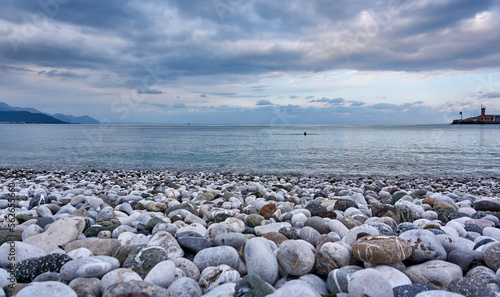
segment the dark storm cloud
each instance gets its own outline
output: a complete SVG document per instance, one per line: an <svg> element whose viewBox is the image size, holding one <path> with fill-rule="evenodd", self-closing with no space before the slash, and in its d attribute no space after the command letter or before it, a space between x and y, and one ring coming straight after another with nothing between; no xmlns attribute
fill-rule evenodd
<svg viewBox="0 0 500 297"><path fill-rule="evenodd" d="M125 86L132 89L141 84L148 65L160 65L164 71L164 83L173 83L177 77L190 77L195 81L200 76L223 75L256 75L276 71L321 71L345 69L414 71L452 69L464 70L500 67L497 50L500 46L500 38L498 34L499 4L493 0L477 1L460 0L434 1L334 1L322 0L275 2L260 0L247 1L233 0L191 1L129 0L45 1L28 0L24 1L5 1L0 12L0 21L5 22L4 38L0 38L0 56L8 67L27 68L31 66L72 69L89 69L120 77L120 81L105 81L110 85ZM481 12L487 12L483 19L490 24L471 29L470 24ZM214 94L214 96L239 97L229 93Z"/></svg>

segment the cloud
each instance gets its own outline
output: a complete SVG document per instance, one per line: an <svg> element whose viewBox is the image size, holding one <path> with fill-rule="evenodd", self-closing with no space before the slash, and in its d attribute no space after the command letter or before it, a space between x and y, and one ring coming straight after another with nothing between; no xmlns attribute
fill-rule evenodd
<svg viewBox="0 0 500 297"><path fill-rule="evenodd" d="M324 97L320 98L322 99L314 99L307 101L310 102L319 102L326 103L334 105L341 105L345 103L345 100L342 98L335 98L331 99Z"/></svg>
<svg viewBox="0 0 500 297"><path fill-rule="evenodd" d="M289 98L292 99L296 99L300 98L300 96L296 95L290 95Z"/></svg>
<svg viewBox="0 0 500 297"><path fill-rule="evenodd" d="M186 105L183 103L174 103L172 107L175 108L186 108Z"/></svg>
<svg viewBox="0 0 500 297"><path fill-rule="evenodd" d="M484 99L489 98L487 99L494 98L500 98L500 92L492 91L493 92L483 93L478 96L480 99Z"/></svg>
<svg viewBox="0 0 500 297"><path fill-rule="evenodd" d="M148 89L144 90L137 90L137 93L140 94L164 94L164 92L160 90Z"/></svg>
<svg viewBox="0 0 500 297"><path fill-rule="evenodd" d="M273 103L271 101L267 100L261 100L257 101L256 105L259 106L273 105Z"/></svg>

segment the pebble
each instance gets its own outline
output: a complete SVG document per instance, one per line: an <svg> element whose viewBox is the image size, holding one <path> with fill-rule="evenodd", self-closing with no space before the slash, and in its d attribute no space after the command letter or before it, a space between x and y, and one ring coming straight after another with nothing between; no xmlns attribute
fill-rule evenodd
<svg viewBox="0 0 500 297"><path fill-rule="evenodd" d="M199 284L204 294L214 289L222 284L229 283L238 283L240 279L240 275L238 271L225 264L223 264L216 267L212 266L206 268L202 271L200 275Z"/></svg>
<svg viewBox="0 0 500 297"><path fill-rule="evenodd" d="M288 282L273 293L274 294L267 295L267 297L281 297L300 296L317 297L321 297L318 291L306 282L301 280L293 280Z"/></svg>
<svg viewBox="0 0 500 297"><path fill-rule="evenodd" d="M243 255L247 266L247 270L249 274L253 274L258 275L260 279L269 284L273 285L277 279L279 270L278 261L273 251L272 246L269 240L256 237L258 238L253 238L248 241L245 246Z"/></svg>
<svg viewBox="0 0 500 297"><path fill-rule="evenodd" d="M70 252L73 250L81 248L85 248L90 251L93 255L98 256L112 256L117 249L121 246L121 242L117 239L112 239L90 238L83 239L77 240L71 242L66 245L64 249L66 252Z"/></svg>
<svg viewBox="0 0 500 297"><path fill-rule="evenodd" d="M24 288L19 291L16 295L16 297L25 297L42 296L65 297L77 297L75 291L68 286L60 282L52 281L43 282L34 284Z"/></svg>
<svg viewBox="0 0 500 297"><path fill-rule="evenodd" d="M62 218L49 225L48 230L40 234L29 237L24 240L24 243L26 243L39 247L49 253L49 252L67 244L77 239L80 234L84 229L85 225L84 219L70 218Z"/></svg>
<svg viewBox="0 0 500 297"><path fill-rule="evenodd" d="M446 260L447 254L444 248L440 243L436 236L431 232L427 230L417 229L415 230L409 230L404 232L399 235L400 238L405 240L412 245L413 251L408 259L410 261L414 263L421 263L426 261L435 260Z"/></svg>
<svg viewBox="0 0 500 297"><path fill-rule="evenodd" d="M36 277L43 273L48 272L59 272L64 265L72 260L72 258L64 254L59 254L55 253L40 257L27 259L20 262L16 265L16 277L18 282L22 282L27 283L32 281Z"/></svg>
<svg viewBox="0 0 500 297"><path fill-rule="evenodd" d="M137 273L130 269L124 268L117 268L119 269L112 270L105 274L102 278L100 282L101 291L103 292L113 285L117 284L121 282L138 281L142 281L142 279Z"/></svg>
<svg viewBox="0 0 500 297"><path fill-rule="evenodd" d="M167 260L158 263L150 270L144 279L144 281L157 285L164 288L168 288L175 279L176 273L176 265L173 261Z"/></svg>
<svg viewBox="0 0 500 297"><path fill-rule="evenodd" d="M499 206L499 181L493 178L458 177L454 178L346 177L261 176L225 173L181 173L142 171L38 171L1 168L0 173L0 197L5 197L6 183L15 182L16 208L16 228L0 230L0 265L7 285L9 264L25 262L18 271L25 271L15 289L4 287L7 295L44 283L56 280L70 283L68 287L79 296L118 296L122 294L159 294L165 296L219 296L250 295L258 287L265 288L263 295L277 296L318 295L356 296L356 291L348 292L351 276L358 272L379 273L375 281L368 282L364 288L388 282L394 296L439 295L456 296L456 291L465 296L500 294L497 276L500 266L498 247L500 221L496 210ZM16 247L15 260L9 260L10 245L1 246L11 240ZM6 199L0 199L0 219L8 213ZM384 243L368 244L370 238L386 238ZM108 284L113 277L127 279L131 280ZM403 242L407 242L413 250L407 259L409 249ZM107 257L108 261L95 261L96 257ZM430 285L438 290L424 292Z"/></svg>
<svg viewBox="0 0 500 297"><path fill-rule="evenodd" d="M267 233L272 232L279 232L280 229L286 227L291 227L291 224L289 223L283 222L285 223L272 223L267 225L261 226L257 226L254 228L256 236L261 236Z"/></svg>
<svg viewBox="0 0 500 297"><path fill-rule="evenodd" d="M378 235L374 236L368 236L358 239L352 247L353 256L357 259L362 261L374 264L393 264L405 260L411 256L413 251L412 245L405 240L399 237L382 235Z"/></svg>
<svg viewBox="0 0 500 297"><path fill-rule="evenodd" d="M168 290L164 288L143 281L133 280L126 282L120 282L115 284L111 286L105 291L103 293L102 297L111 297L134 296L147 296L176 297L176 295Z"/></svg>
<svg viewBox="0 0 500 297"><path fill-rule="evenodd" d="M328 289L331 293L335 294L340 293L348 293L348 286L352 275L357 271L361 270L362 268L358 266L345 266L341 268L333 270L328 274L327 283Z"/></svg>
<svg viewBox="0 0 500 297"><path fill-rule="evenodd" d="M178 295L178 297L199 297L203 295L203 293L198 283L198 282L191 278L187 277L182 277L172 282L172 284L167 289L173 293Z"/></svg>
<svg viewBox="0 0 500 297"><path fill-rule="evenodd" d="M24 242L16 241L11 242L6 242L0 246L0 267L7 267L11 264L17 264L22 261L28 259L41 257L47 255L47 252L41 248ZM11 249L14 248L14 250Z"/></svg>
<svg viewBox="0 0 500 297"><path fill-rule="evenodd" d="M393 296L393 291L390 282L386 279L382 273L374 269L368 268L356 272L352 274L348 285L348 290L349 296L354 297L362 297L366 296L375 297L389 297Z"/></svg>
<svg viewBox="0 0 500 297"><path fill-rule="evenodd" d="M206 267L213 266L218 266L224 264L229 266L237 270L240 264L240 260L238 252L232 247L228 246L220 246L204 249L197 253L192 262L197 266L200 271L203 271Z"/></svg>
<svg viewBox="0 0 500 297"><path fill-rule="evenodd" d="M85 278L94 277L100 278L110 271L116 269L120 267L119 261L115 258L107 256L94 256L80 259L76 259L68 262L63 265L60 270L60 274L62 279L70 281L77 278L81 277Z"/></svg>
<svg viewBox="0 0 500 297"><path fill-rule="evenodd" d="M279 248L276 252L276 257L281 268L287 274L294 276L301 276L306 274L310 272L314 266L315 262L315 256L312 247L308 242L301 240L287 240L282 243Z"/></svg>
<svg viewBox="0 0 500 297"><path fill-rule="evenodd" d="M345 246L340 243L334 242L327 242L321 246L315 257L315 272L319 275L323 276L327 276L332 270L346 266L349 264L351 255L349 251Z"/></svg>
<svg viewBox="0 0 500 297"><path fill-rule="evenodd" d="M73 280L67 285L71 288L76 292L78 296L100 296L101 294L101 289L100 280L97 278L78 278Z"/></svg>
<svg viewBox="0 0 500 297"><path fill-rule="evenodd" d="M435 287L442 290L446 289L453 280L461 278L463 275L462 269L458 265L444 261L440 260L432 260L427 262L409 267L405 269L404 273L411 279L414 284L421 284Z"/></svg>
<svg viewBox="0 0 500 297"><path fill-rule="evenodd" d="M274 293L275 289L265 281L261 279L260 275L249 273L238 282L235 287L235 296L249 296L247 297L253 296L257 297L258 296L265 296Z"/></svg>

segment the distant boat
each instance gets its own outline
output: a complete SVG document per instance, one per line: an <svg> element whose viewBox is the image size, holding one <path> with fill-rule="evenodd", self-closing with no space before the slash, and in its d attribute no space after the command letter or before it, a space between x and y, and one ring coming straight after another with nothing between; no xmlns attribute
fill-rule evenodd
<svg viewBox="0 0 500 297"><path fill-rule="evenodd" d="M481 108L481 115L464 119L457 119L453 120L452 124L500 124L500 115L486 115L485 111L486 107L482 105ZM460 115L462 115L462 112L460 112Z"/></svg>

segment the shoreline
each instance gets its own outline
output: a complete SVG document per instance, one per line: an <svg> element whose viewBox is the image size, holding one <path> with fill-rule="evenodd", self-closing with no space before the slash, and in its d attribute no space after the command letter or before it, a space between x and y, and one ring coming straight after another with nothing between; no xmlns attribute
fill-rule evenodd
<svg viewBox="0 0 500 297"><path fill-rule="evenodd" d="M45 169L33 168L11 167L0 167L0 175L4 175L4 172L29 172L30 174L65 173L85 173L89 172L96 173L122 172L148 174L169 174L178 176L203 174L204 175L219 175L237 177L261 177L306 178L313 178L338 181L345 180L352 180L361 179L372 180L383 179L406 180L415 180L419 179L434 180L447 180L456 179L464 181L469 180L481 180L485 179L500 180L500 176L496 176L488 174L483 175L477 174L472 175L464 173L462 174L449 174L437 175L429 174L425 175L409 174L380 174L376 175L372 174L313 174L285 173L281 174L275 173L241 172L217 171L207 171L175 170L171 171L167 170L147 169L98 169L94 168L86 169Z"/></svg>
<svg viewBox="0 0 500 297"><path fill-rule="evenodd" d="M360 289L379 292L381 296L404 296L403 291L418 291L422 297L428 289L465 294L464 287L477 296L492 296L500 291L498 252L500 248L500 181L495 177L435 178L306 176L255 175L251 174L122 170L65 170L47 171L0 168L0 219L0 257L0 281L5 274L5 295L29 296L34 290L48 296L58 290L66 296L118 296L125 293L142 293L154 291L169 296L192 294L199 297L226 296L264 290L263 296L317 296L331 294L342 296ZM442 278L444 270L450 278Z"/></svg>

